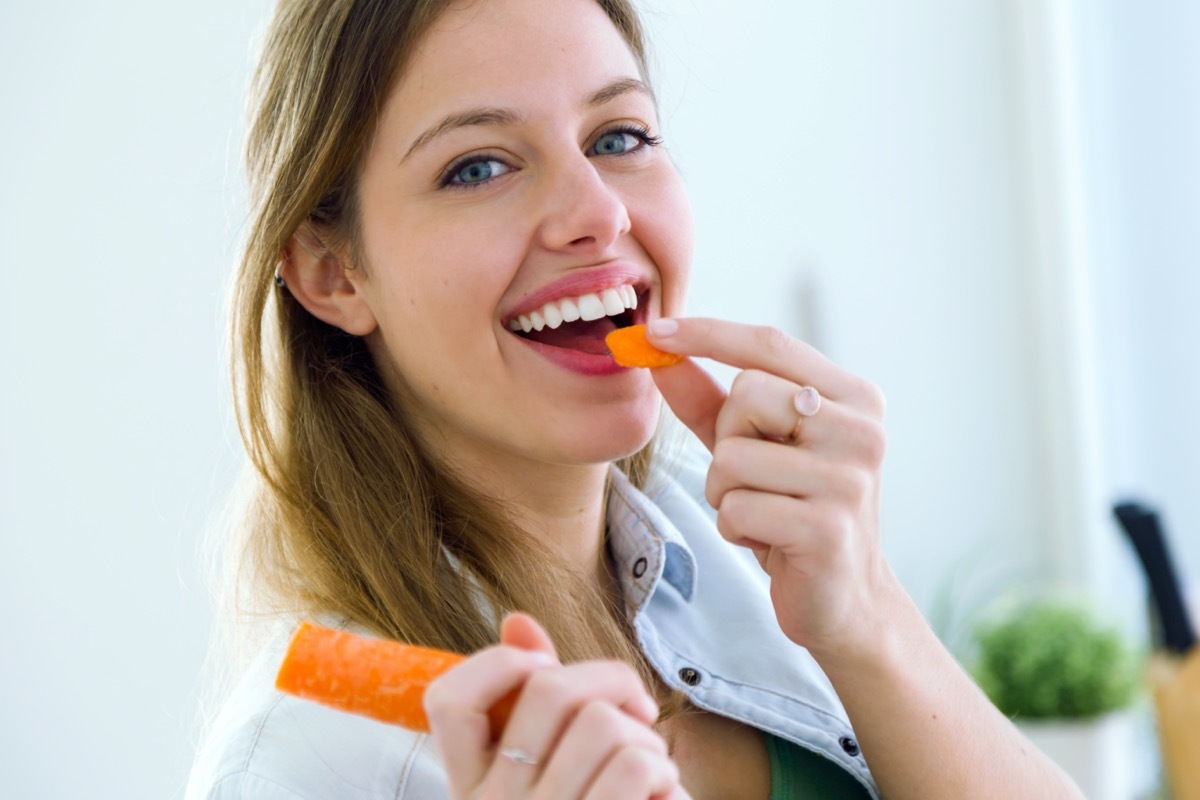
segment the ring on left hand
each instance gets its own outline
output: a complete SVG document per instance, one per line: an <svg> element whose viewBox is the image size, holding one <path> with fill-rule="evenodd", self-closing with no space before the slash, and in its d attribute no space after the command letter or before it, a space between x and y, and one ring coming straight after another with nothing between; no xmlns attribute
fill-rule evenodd
<svg viewBox="0 0 1200 800"><path fill-rule="evenodd" d="M501 748L498 754L503 757L516 763L525 765L536 766L540 763L538 759L524 750L517 748Z"/></svg>
<svg viewBox="0 0 1200 800"><path fill-rule="evenodd" d="M803 386L794 394L792 404L798 416L797 421L787 440L792 443L797 442L802 425L805 419L814 415L819 411L822 401L820 393L814 388L810 386Z"/></svg>

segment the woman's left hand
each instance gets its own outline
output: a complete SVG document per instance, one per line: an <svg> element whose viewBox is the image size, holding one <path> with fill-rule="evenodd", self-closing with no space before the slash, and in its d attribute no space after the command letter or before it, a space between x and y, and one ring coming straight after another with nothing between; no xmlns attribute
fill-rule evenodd
<svg viewBox="0 0 1200 800"><path fill-rule="evenodd" d="M740 369L729 392L691 360L651 371L660 390L677 417L703 441L713 456L706 486L706 499L717 511L718 530L728 541L753 548L771 581L771 599L784 634L818 656L856 656L877 647L898 585L883 557L879 539L880 479L886 444L883 395L876 386L839 368L811 347L775 329L702 318L659 320L649 331L650 343L672 353L709 358Z"/></svg>

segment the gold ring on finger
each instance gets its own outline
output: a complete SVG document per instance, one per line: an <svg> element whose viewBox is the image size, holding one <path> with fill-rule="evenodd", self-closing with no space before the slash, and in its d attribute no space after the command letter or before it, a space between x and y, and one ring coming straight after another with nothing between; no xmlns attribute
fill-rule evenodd
<svg viewBox="0 0 1200 800"><path fill-rule="evenodd" d="M794 443L798 440L803 423L806 418L814 415L819 411L822 401L820 393L814 388L810 386L802 386L793 396L792 405L797 414L797 420L787 441Z"/></svg>

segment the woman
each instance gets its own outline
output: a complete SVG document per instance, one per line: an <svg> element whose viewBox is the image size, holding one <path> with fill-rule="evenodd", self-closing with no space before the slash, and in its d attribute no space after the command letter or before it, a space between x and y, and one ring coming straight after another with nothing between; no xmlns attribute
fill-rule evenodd
<svg viewBox="0 0 1200 800"><path fill-rule="evenodd" d="M1072 797L1077 790L990 705L937 641L881 557L878 532L883 402L878 390L777 331L681 317L693 238L687 200L661 141L636 14L624 0L478 0L463 2L282 0L257 75L249 158L254 214L236 294L234 337L242 428L259 480L242 558L283 619L314 615L333 624L473 655L427 693L430 738L273 694L279 643L268 646L226 705L194 770L190 792L195 797L781 798L786 797ZM742 370L728 394L691 361L652 372L617 368L602 341L605 332L647 321L654 344L677 354L713 358ZM711 455L651 462L662 397ZM521 697L503 732L488 729L486 709L514 689Z"/></svg>

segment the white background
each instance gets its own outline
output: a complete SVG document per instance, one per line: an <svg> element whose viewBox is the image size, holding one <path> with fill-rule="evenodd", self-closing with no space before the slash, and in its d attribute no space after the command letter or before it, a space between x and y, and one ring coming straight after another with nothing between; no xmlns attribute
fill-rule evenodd
<svg viewBox="0 0 1200 800"><path fill-rule="evenodd" d="M1142 586L1106 510L1115 497L1134 491L1163 506L1185 572L1200 580L1200 372L1195 351L1200 338L1200 111L1200 14L1194 4L913 0L902 5L830 0L728 4L715 0L647 0L667 140L692 192L699 235L692 312L783 326L884 387L890 402L884 546L904 581L955 645L968 614L1011 587L1066 586L1086 593L1137 632ZM199 538L225 498L240 460L222 357L224 286L241 231L241 107L254 41L270 9L266 0L220 0L195 6L131 0L107 6L65 1L0 5L0 600L7 620L0 649L0 797L177 797L190 763L196 698L211 612L200 574Z"/></svg>

